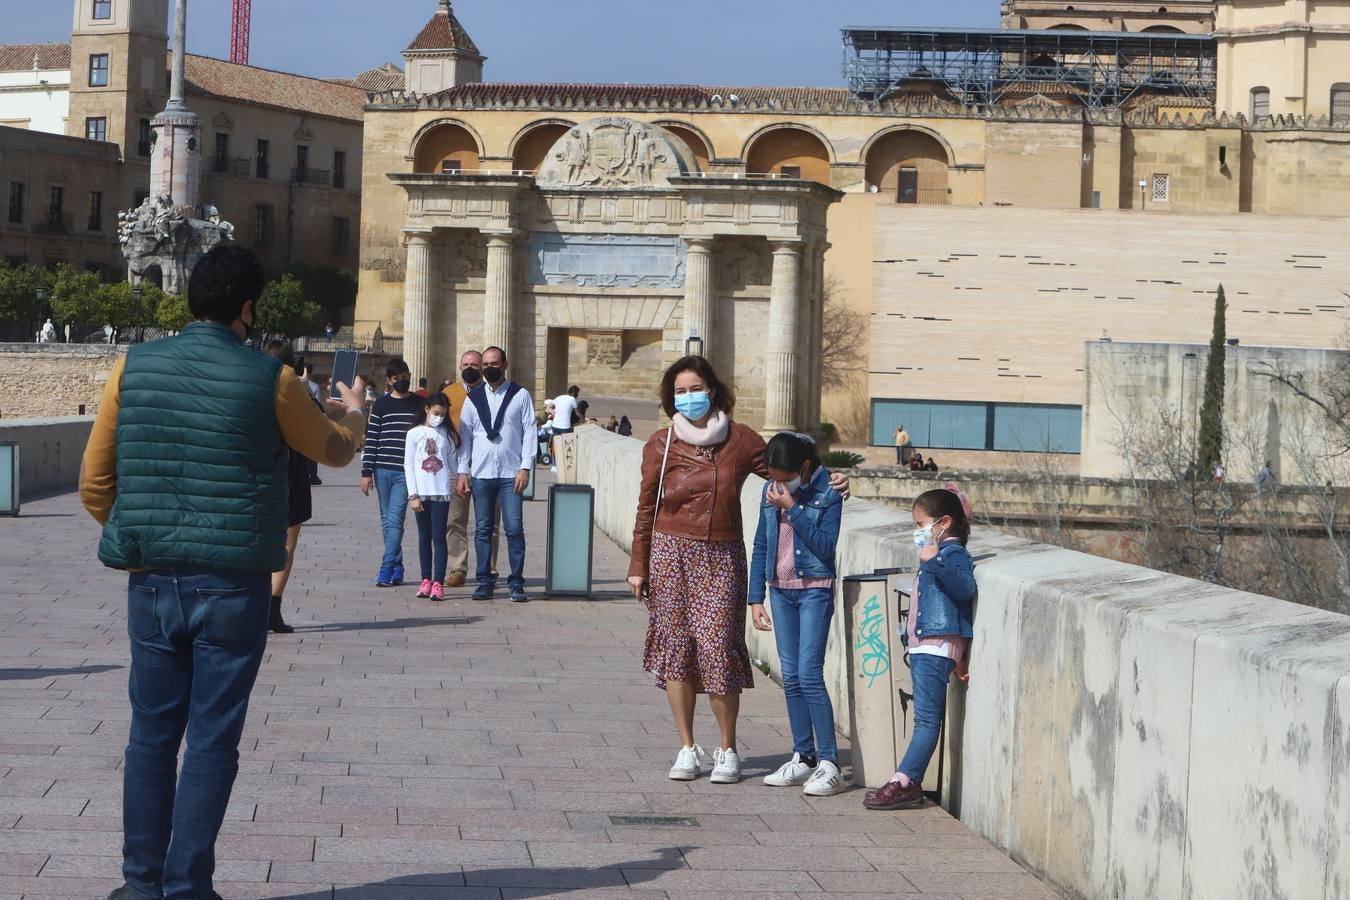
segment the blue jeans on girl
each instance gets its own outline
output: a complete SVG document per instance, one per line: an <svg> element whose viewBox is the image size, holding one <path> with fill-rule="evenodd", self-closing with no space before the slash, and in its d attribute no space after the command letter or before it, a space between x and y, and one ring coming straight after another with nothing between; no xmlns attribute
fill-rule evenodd
<svg viewBox="0 0 1350 900"><path fill-rule="evenodd" d="M955 666L955 662L945 657L927 654L910 654L909 660L914 697L914 732L908 748L898 768L912 783L921 783L938 744L945 711L948 681Z"/></svg>
<svg viewBox="0 0 1350 900"><path fill-rule="evenodd" d="M833 590L817 588L799 590L770 588L773 630L779 656L789 718L794 740L793 751L804 757L812 757L837 763L838 756L833 708L825 686L823 668L830 623L834 612Z"/></svg>
<svg viewBox="0 0 1350 900"><path fill-rule="evenodd" d="M443 583L446 577L448 558L447 525L450 507L450 500L430 500L422 499L423 509L414 513L419 536L419 555L421 579Z"/></svg>

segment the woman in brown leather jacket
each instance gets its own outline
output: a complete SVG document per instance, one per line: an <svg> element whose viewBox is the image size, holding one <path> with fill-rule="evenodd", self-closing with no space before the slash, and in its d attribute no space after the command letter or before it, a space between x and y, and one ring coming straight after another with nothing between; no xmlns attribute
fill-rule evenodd
<svg viewBox="0 0 1350 900"><path fill-rule="evenodd" d="M752 429L729 419L735 400L706 359L686 356L668 369L661 382L661 404L674 425L653 435L644 446L641 485L628 582L636 596L645 602L651 615L643 664L666 692L682 747L668 777L688 781L710 769L712 783L737 783L741 777L741 762L736 750L736 729L741 690L754 686L745 635L747 608L747 562L741 514L741 488L752 473L768 479L764 463L765 441ZM712 758L694 741L693 726L696 696L707 693L721 733L721 744ZM836 488L846 489L847 479L835 475Z"/></svg>

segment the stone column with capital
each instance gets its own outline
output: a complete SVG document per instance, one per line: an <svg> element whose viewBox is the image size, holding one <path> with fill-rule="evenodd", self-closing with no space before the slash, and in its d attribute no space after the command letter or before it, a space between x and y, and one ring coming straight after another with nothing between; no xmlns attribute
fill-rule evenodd
<svg viewBox="0 0 1350 900"><path fill-rule="evenodd" d="M414 385L421 377L431 380L432 278L432 234L428 231L407 232L404 316L403 325L403 357L410 369Z"/></svg>
<svg viewBox="0 0 1350 900"><path fill-rule="evenodd" d="M703 340L704 358L712 358L713 308L715 292L715 284L712 257L714 240L710 238L686 238L687 250L684 319L686 337L696 336Z"/></svg>
<svg viewBox="0 0 1350 900"><path fill-rule="evenodd" d="M798 393L797 371L799 362L798 332L800 321L800 277L802 250L800 242L775 242L773 249L772 283L770 301L765 396L765 431L776 431L796 428Z"/></svg>
<svg viewBox="0 0 1350 900"><path fill-rule="evenodd" d="M484 347L497 346L506 350L509 358L514 330L514 294L515 290L514 257L515 235L510 233L488 233L487 238L487 266L484 320Z"/></svg>

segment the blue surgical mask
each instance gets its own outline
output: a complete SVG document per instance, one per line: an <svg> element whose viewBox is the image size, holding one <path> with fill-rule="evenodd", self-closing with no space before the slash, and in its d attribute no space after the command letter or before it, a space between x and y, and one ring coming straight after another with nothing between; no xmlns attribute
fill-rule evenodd
<svg viewBox="0 0 1350 900"><path fill-rule="evenodd" d="M707 415L711 407L711 402L706 390L678 395L673 399L677 411L691 421L698 421Z"/></svg>

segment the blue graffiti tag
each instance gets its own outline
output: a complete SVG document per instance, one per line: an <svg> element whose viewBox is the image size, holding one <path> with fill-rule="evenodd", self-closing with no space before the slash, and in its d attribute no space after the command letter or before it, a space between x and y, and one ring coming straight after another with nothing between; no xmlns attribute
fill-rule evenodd
<svg viewBox="0 0 1350 900"><path fill-rule="evenodd" d="M878 679L888 674L890 670L889 652L883 639L884 619L879 597L874 595L865 603L855 648L862 652L860 662L860 677L868 679L867 687L871 688Z"/></svg>

